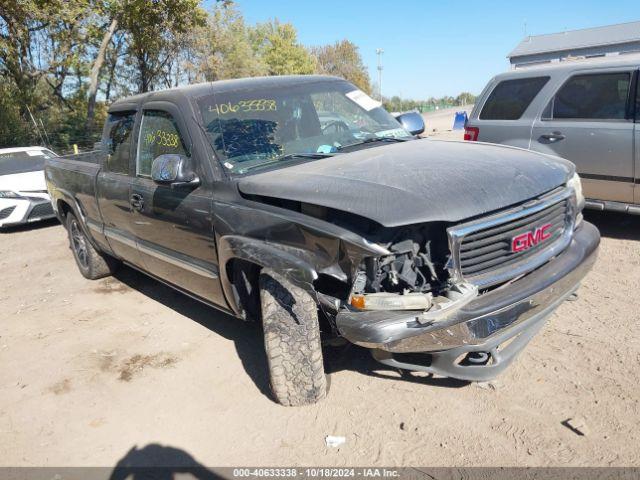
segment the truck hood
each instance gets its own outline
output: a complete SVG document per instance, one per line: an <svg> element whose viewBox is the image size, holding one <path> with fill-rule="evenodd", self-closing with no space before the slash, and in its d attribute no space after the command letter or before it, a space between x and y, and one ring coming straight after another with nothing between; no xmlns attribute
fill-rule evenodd
<svg viewBox="0 0 640 480"><path fill-rule="evenodd" d="M375 221L387 227L435 221L455 222L507 207L538 196L565 183L574 171L573 164L565 160L521 149L480 143L439 141L425 139L365 149L245 177L238 182L241 193L303 202L349 212Z"/></svg>
<svg viewBox="0 0 640 480"><path fill-rule="evenodd" d="M7 190L17 192L44 191L46 190L46 184L43 170L30 172L13 174L0 176L0 191L4 191Z"/></svg>

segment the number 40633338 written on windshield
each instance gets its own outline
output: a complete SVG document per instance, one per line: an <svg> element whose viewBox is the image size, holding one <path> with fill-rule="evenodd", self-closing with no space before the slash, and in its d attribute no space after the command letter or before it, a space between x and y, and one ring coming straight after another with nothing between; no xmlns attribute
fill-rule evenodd
<svg viewBox="0 0 640 480"><path fill-rule="evenodd" d="M211 105L208 110L211 112L215 112L219 115L224 115L232 113L243 112L268 111L277 111L277 106L276 101L272 99L255 99L253 100L242 100L235 103L229 102Z"/></svg>

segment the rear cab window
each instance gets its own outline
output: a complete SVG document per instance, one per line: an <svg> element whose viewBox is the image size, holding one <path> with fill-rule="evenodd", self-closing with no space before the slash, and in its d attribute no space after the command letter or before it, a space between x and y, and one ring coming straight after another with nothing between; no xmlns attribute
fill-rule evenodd
<svg viewBox="0 0 640 480"><path fill-rule="evenodd" d="M129 175L129 167L132 131L135 119L135 112L117 112L115 113L110 113L106 125L107 133L106 138L106 151L107 155L105 165L105 170L114 173Z"/></svg>
<svg viewBox="0 0 640 480"><path fill-rule="evenodd" d="M622 121L630 117L630 107L633 100L631 89L632 72L609 72L607 73L581 74L570 77L553 97L543 112L542 120L573 120Z"/></svg>
<svg viewBox="0 0 640 480"><path fill-rule="evenodd" d="M479 116L479 120L516 120L520 119L533 100L549 80L550 76L542 76L538 77L533 77L517 79L505 80L498 83L489 96L483 106Z"/></svg>

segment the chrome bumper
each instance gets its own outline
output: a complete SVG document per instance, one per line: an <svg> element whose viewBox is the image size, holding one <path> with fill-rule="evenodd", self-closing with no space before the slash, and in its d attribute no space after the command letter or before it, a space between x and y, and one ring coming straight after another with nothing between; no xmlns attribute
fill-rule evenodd
<svg viewBox="0 0 640 480"><path fill-rule="evenodd" d="M482 295L470 302L444 321L424 324L417 321L418 312L340 311L336 318L337 327L342 336L354 344L378 350L374 356L380 361L402 368L410 368L393 359L391 353L407 353L422 352L436 354L443 352L455 353L455 358L447 358L446 363L454 363L456 358L468 352L488 352L494 349L497 356L499 346L517 336L523 339L515 340L508 345L499 359L494 358L492 364L501 363L505 367L526 344L556 307L577 289L581 280L592 267L596 259L600 236L595 226L583 221L565 250L547 263L520 279ZM443 374L458 378L466 378L463 373L444 366ZM458 367L467 369L475 367Z"/></svg>

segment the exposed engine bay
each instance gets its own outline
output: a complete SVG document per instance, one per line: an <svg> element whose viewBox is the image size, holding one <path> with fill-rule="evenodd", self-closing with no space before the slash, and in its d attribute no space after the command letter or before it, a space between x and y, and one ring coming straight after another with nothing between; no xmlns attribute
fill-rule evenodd
<svg viewBox="0 0 640 480"><path fill-rule="evenodd" d="M351 230L379 247L386 254L365 257L352 274L350 286L333 281L318 282L315 286L324 312L330 317L335 317L342 303L359 310L411 310L434 314L446 310L459 308L478 294L478 290L471 284L453 282L447 267L451 262L447 231L448 223L436 222L398 227L385 227L368 219L346 212L300 202L292 202L280 199L260 197L251 197L256 200L303 213ZM425 321L429 321L429 315L425 315Z"/></svg>
<svg viewBox="0 0 640 480"><path fill-rule="evenodd" d="M355 277L349 300L350 307L360 310L409 310L422 311L426 313L417 320L422 323L431 322L438 316L442 320L448 311L454 311L478 295L476 286L464 283L453 284L446 268L450 256L446 239L446 231L443 225L430 225L428 226L413 226L400 229L383 245L391 254L378 257L369 257L364 260Z"/></svg>
<svg viewBox="0 0 640 480"><path fill-rule="evenodd" d="M366 258L355 280L352 293L377 293L384 292L400 294L415 293L430 293L437 294L448 285L448 273L445 267L449 259L449 255L444 225L409 226L398 230L386 241L379 239L378 243L384 246L392 254L383 256Z"/></svg>

